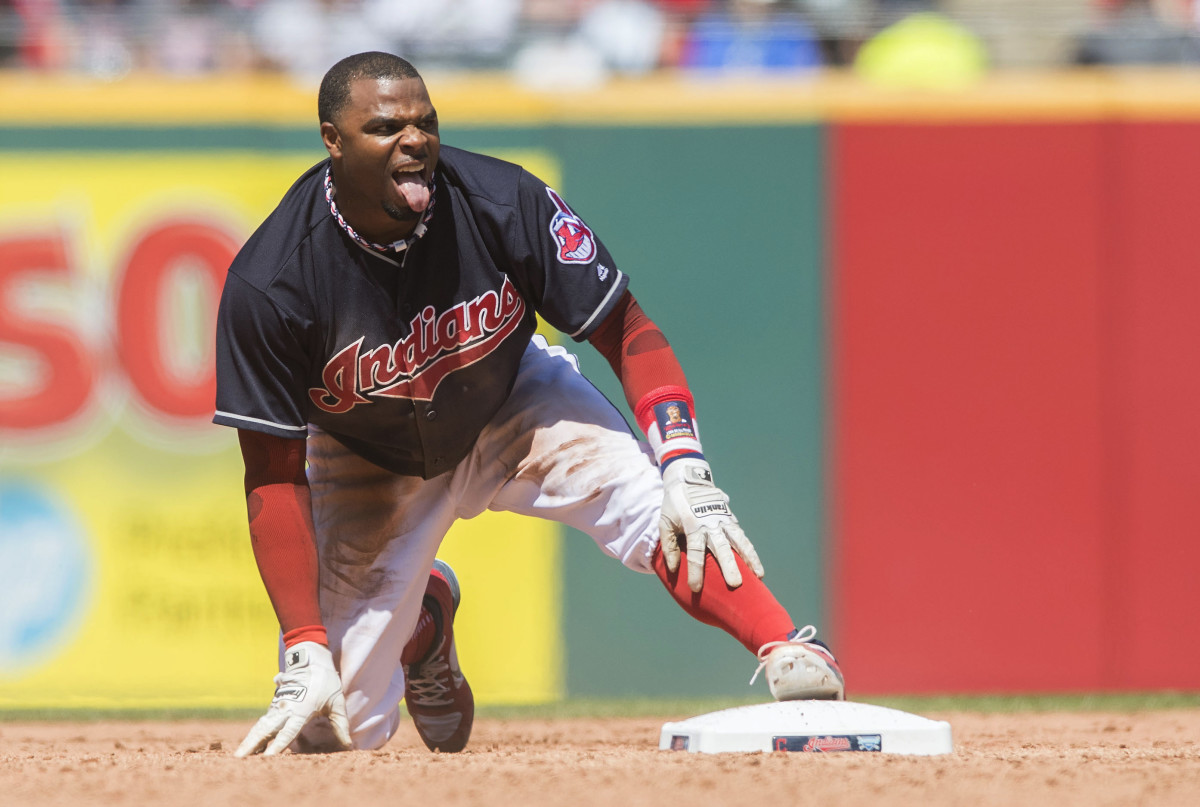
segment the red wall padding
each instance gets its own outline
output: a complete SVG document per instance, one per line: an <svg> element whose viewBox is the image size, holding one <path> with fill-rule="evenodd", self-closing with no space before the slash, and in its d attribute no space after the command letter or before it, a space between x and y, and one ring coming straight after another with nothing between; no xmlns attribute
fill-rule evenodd
<svg viewBox="0 0 1200 807"><path fill-rule="evenodd" d="M1200 680L1200 586L1191 581L1200 566L1200 459L1200 276L1191 232L1200 215L1200 133L1195 125L1092 124L844 124L831 126L832 227L831 348L833 634L853 692L1039 691L1142 687L1196 687Z"/></svg>
<svg viewBox="0 0 1200 807"><path fill-rule="evenodd" d="M1136 688L1200 688L1200 147L1200 123L1131 123L1112 126L1111 187L1107 269L1105 350L1112 367L1106 400L1111 409L1113 529L1111 622L1107 625L1114 646L1108 657L1111 684Z"/></svg>

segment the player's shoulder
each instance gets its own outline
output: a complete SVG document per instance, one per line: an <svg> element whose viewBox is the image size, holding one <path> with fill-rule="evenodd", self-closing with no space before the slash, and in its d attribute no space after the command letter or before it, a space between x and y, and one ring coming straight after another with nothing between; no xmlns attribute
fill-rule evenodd
<svg viewBox="0 0 1200 807"><path fill-rule="evenodd" d="M447 182L467 196L505 206L517 207L523 187L531 177L522 166L502 159L454 147L442 145L439 155L439 170Z"/></svg>
<svg viewBox="0 0 1200 807"><path fill-rule="evenodd" d="M290 187L276 207L249 237L231 264L229 272L236 275L252 286L265 290L275 279L297 256L312 239L320 237L321 228L332 220L323 192L324 177L329 161L323 160L304 172Z"/></svg>

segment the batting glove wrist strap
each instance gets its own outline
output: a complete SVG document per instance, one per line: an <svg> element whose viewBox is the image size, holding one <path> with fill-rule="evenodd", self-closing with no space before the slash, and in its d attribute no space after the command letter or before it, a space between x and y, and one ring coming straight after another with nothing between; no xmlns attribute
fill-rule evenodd
<svg viewBox="0 0 1200 807"><path fill-rule="evenodd" d="M680 457L663 468L663 502L660 520L660 545L668 570L674 573L679 569L681 558L681 536L686 549L689 587L694 593L702 590L706 552L711 552L716 560L726 583L731 589L742 585L742 576L734 555L735 550L760 579L765 572L753 546L738 523L729 506L729 497L714 484L710 466L706 461L692 457Z"/></svg>
<svg viewBox="0 0 1200 807"><path fill-rule="evenodd" d="M352 747L345 703L339 676L328 647L304 640L285 650L285 670L275 676L276 690L267 713L259 719L235 752L235 756L242 757L254 754L274 755L286 749L310 720L319 715L328 718L336 742L344 751Z"/></svg>

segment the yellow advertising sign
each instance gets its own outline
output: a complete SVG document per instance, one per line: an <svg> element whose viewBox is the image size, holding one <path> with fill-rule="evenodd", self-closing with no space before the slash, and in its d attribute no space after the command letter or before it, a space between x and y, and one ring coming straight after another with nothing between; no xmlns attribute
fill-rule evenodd
<svg viewBox="0 0 1200 807"><path fill-rule="evenodd" d="M0 708L265 706L273 689L278 629L249 547L240 459L234 431L210 424L215 383L212 350L216 305L226 267L238 247L318 153L217 152L77 152L0 154L0 594ZM454 566L464 587L464 605L456 624L464 667L480 702L531 702L555 699L562 694L558 529L550 523L490 513L455 527L440 553ZM552 182L556 167L534 154L506 154Z"/></svg>

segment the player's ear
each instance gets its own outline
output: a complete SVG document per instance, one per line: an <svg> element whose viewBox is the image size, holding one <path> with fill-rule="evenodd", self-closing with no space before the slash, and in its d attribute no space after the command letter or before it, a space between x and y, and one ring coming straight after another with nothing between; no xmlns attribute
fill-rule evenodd
<svg viewBox="0 0 1200 807"><path fill-rule="evenodd" d="M331 157L338 158L342 156L341 140L340 135L336 127L333 123L327 121L320 124L320 129L322 140Z"/></svg>

